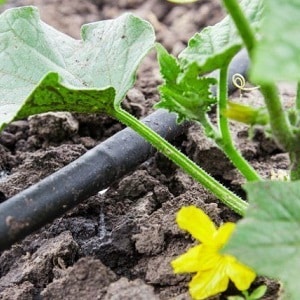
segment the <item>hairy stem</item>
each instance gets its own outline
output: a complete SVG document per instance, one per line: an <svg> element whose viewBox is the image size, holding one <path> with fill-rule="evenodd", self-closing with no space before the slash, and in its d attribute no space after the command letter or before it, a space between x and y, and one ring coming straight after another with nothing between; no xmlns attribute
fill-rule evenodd
<svg viewBox="0 0 300 300"><path fill-rule="evenodd" d="M239 214L244 215L245 211L248 206L248 204L232 192L217 181L172 145L161 137L155 132L130 114L120 108L118 108L111 114L116 118L122 122L122 123L131 128L139 134L146 140L152 144L155 148L180 167L188 174L196 180L213 194L221 201L230 208Z"/></svg>
<svg viewBox="0 0 300 300"><path fill-rule="evenodd" d="M256 41L254 33L247 19L240 6L239 1L235 0L223 0L224 5L231 16L238 30L245 45L247 49L249 54L251 53L255 45Z"/></svg>
<svg viewBox="0 0 300 300"><path fill-rule="evenodd" d="M199 120L199 122L202 126L204 129L205 134L207 137L212 139L216 141L220 139L221 137L218 131L212 123L207 114L205 114L205 116Z"/></svg>
<svg viewBox="0 0 300 300"><path fill-rule="evenodd" d="M277 141L286 151L293 152L295 143L295 138L292 132L291 127L285 112L282 106L280 98L275 84L270 84L260 83L261 91L264 97L265 102L267 107L270 118L270 123L273 135ZM252 58L253 51L256 41L254 33L237 0L223 0L225 6L234 21L235 25L241 36L249 54L250 58Z"/></svg>
<svg viewBox="0 0 300 300"><path fill-rule="evenodd" d="M300 82L297 83L297 87L296 102L296 109L299 110L300 110Z"/></svg>
<svg viewBox="0 0 300 300"><path fill-rule="evenodd" d="M218 100L218 114L219 128L221 135L221 139L216 141L221 148L234 165L248 181L256 181L260 180L260 176L249 163L248 163L235 146L233 142L230 130L228 119L222 112L227 108L227 101L228 97L227 82L228 82L227 77L228 66L224 66L220 71L219 81Z"/></svg>
<svg viewBox="0 0 300 300"><path fill-rule="evenodd" d="M294 149L297 144L293 134L291 128L287 115L282 105L278 90L276 86L272 84L268 85L269 84L265 84L260 87L262 95L263 93L265 103L270 117L270 123L272 130L272 132L276 140L285 150L290 152L294 152Z"/></svg>
<svg viewBox="0 0 300 300"><path fill-rule="evenodd" d="M290 159L292 163L292 166L290 172L290 179L291 181L295 181L300 179L300 152L295 152L290 154Z"/></svg>

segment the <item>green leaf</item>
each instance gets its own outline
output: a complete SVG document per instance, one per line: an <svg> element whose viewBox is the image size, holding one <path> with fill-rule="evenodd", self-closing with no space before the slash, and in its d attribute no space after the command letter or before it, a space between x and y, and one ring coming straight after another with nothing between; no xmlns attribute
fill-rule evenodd
<svg viewBox="0 0 300 300"><path fill-rule="evenodd" d="M286 299L293 300L299 299L300 289L299 281L300 259L300 181L289 182L267 181L261 182L249 183L245 185L250 205L246 213L245 218L238 222L237 228L229 242L222 252L229 253L235 256L242 262L253 268L258 274L281 280L285 285Z"/></svg>
<svg viewBox="0 0 300 300"><path fill-rule="evenodd" d="M214 70L220 68L229 62L233 57L242 47L242 41L232 21L228 15L220 22L213 26L207 27L199 33L198 33L190 39L188 46L179 56L180 60L180 64L186 66L196 62L199 69L199 73L203 74ZM247 18L252 23L254 30L258 27L261 19L262 11L262 0L245 0L240 3Z"/></svg>
<svg viewBox="0 0 300 300"><path fill-rule="evenodd" d="M264 18L262 23L260 40L253 53L253 61L252 78L257 82L265 83L283 80L300 81L300 4L299 0L265 0Z"/></svg>
<svg viewBox="0 0 300 300"><path fill-rule="evenodd" d="M119 105L128 90L134 83L136 70L143 57L154 45L155 35L152 27L149 23L130 14L126 14L114 20L102 21L85 25L81 29L82 40L76 40L58 31L41 21L36 8L31 6L7 10L0 17L0 129L7 123L14 119L27 116L33 113L39 113L51 110L63 110L81 112L109 112ZM20 106L23 106L19 113Z"/></svg>
<svg viewBox="0 0 300 300"><path fill-rule="evenodd" d="M258 287L250 294L250 299L253 300L257 300L262 298L265 294L267 290L267 286L266 285L262 285Z"/></svg>
<svg viewBox="0 0 300 300"><path fill-rule="evenodd" d="M245 300L245 298L241 296L229 296L228 295L227 300Z"/></svg>
<svg viewBox="0 0 300 300"><path fill-rule="evenodd" d="M201 121L205 113L210 109L211 105L216 103L216 98L212 96L210 89L211 85L215 84L216 80L213 78L200 78L198 74L198 69L195 63L193 64L182 74L176 59L165 50L159 43L157 46L158 59L161 73L165 81L165 83L158 88L161 96L161 101L154 107L159 108L164 108L170 111L178 113L178 121L180 122L186 119L191 120L196 120Z"/></svg>
<svg viewBox="0 0 300 300"><path fill-rule="evenodd" d="M161 44L157 43L156 46L157 54L160 67L160 72L162 76L167 84L176 84L178 75L180 74L181 70L179 65L175 57L169 54L167 51Z"/></svg>
<svg viewBox="0 0 300 300"><path fill-rule="evenodd" d="M75 112L76 111L83 113L90 113L103 111L108 112L112 109L112 102L115 97L115 88L110 87L103 90L91 89L78 89L70 88L60 83L60 79L57 73L48 73L42 80L40 84L36 87L34 91L26 100L26 105L23 105L18 111L15 117L17 120L28 116L29 115L50 111L62 111L66 110Z"/></svg>

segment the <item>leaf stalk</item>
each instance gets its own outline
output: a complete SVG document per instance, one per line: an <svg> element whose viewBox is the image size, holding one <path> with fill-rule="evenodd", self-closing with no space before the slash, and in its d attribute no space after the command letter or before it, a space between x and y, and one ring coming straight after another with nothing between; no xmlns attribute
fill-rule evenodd
<svg viewBox="0 0 300 300"><path fill-rule="evenodd" d="M248 205L247 203L231 191L225 187L192 161L176 148L151 129L126 111L118 107L113 113L113 116L127 126L131 128L139 134L146 140L154 146L154 147L196 180L218 198L222 202L234 211L242 216L244 215Z"/></svg>
<svg viewBox="0 0 300 300"><path fill-rule="evenodd" d="M227 106L228 92L227 84L228 70L228 64L220 69L219 81L218 98L218 114L219 128L221 135L221 139L216 141L221 148L234 165L248 181L256 181L261 180L260 176L241 154L235 146L233 142L228 119L222 112L226 110Z"/></svg>
<svg viewBox="0 0 300 300"><path fill-rule="evenodd" d="M297 147L297 139L293 132L286 113L282 105L276 85L272 83L259 82L261 92L264 97L264 99L270 118L270 124L274 138L282 148L290 153L291 158L293 158L296 151L298 152ZM253 57L253 50L257 43L255 36L249 22L243 13L239 3L237 0L223 0L225 6L228 12L231 16L236 27L237 28L251 58ZM300 179L300 172L299 177Z"/></svg>

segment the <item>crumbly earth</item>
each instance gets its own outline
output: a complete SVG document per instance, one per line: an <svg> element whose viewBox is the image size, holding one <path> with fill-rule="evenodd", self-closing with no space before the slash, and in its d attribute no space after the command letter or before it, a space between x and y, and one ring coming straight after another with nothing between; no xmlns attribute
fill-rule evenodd
<svg viewBox="0 0 300 300"><path fill-rule="evenodd" d="M14 300L33 299L143 299L148 300L163 299L190 300L187 288L190 275L174 275L169 262L190 247L193 242L189 235L179 230L174 221L176 213L181 206L193 204L204 209L217 224L228 221L237 221L238 217L184 173L160 154L156 154L133 172L111 185L105 193L93 196L69 212L0 254L0 299ZM56 113L37 116L11 124L0 136L0 201L3 201L66 165L124 127L117 122L103 115L83 115L64 113ZM96 0L92 1L74 0L21 0L8 2L7 6L26 5L37 5L40 9L42 19L56 28L79 39L80 26L84 23L113 18L130 11L148 20L154 25L158 40L175 55L183 49L190 37L204 26L213 24L222 18L223 13L217 0L203 1L183 6L176 5L160 0ZM217 179L240 195L245 196L241 186L243 179L220 150L204 136L199 125L194 125L175 142L178 147ZM256 130L250 140L248 127L235 123L231 125L235 141L243 154L264 178L270 177L271 170L287 170L289 163L288 158L262 130ZM129 92L123 104L126 109L139 118L153 111L152 106L158 99L157 85L161 82L154 53L149 53L139 70L137 83ZM279 285L274 281L264 278L257 278L251 289L263 283L268 284L268 290L263 299L278 299ZM257 103L261 98L258 91L243 95L243 101ZM287 103L293 98L293 89L285 86L282 91ZM213 299L225 299L229 295L235 295L239 292L232 286L225 294L219 295Z"/></svg>

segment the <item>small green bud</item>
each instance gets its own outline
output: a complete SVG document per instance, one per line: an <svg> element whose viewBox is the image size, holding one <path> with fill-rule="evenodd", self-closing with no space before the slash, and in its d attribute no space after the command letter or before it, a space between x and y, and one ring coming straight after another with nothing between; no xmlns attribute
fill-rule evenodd
<svg viewBox="0 0 300 300"><path fill-rule="evenodd" d="M225 116L230 119L247 124L252 125L265 125L269 123L269 118L265 108L255 108L237 103L229 101L228 100L228 105L227 109L222 112L224 116Z"/></svg>

